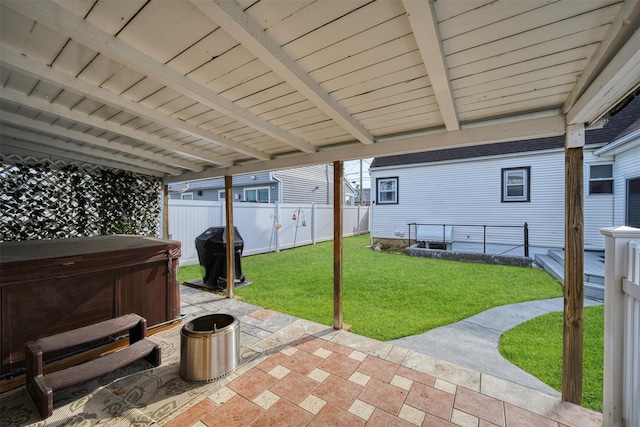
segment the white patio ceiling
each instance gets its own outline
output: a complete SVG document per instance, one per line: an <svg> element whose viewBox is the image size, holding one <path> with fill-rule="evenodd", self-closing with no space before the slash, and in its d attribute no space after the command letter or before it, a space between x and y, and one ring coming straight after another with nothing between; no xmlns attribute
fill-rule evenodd
<svg viewBox="0 0 640 427"><path fill-rule="evenodd" d="M593 123L640 85L640 5L637 0L523 1L316 0L70 1L2 1L0 5L1 149L3 154L80 161L160 176L170 182L449 147L563 134L567 123Z"/></svg>

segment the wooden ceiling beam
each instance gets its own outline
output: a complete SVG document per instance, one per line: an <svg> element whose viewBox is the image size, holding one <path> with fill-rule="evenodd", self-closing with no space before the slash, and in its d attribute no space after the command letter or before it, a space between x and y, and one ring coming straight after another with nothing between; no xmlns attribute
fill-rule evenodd
<svg viewBox="0 0 640 427"><path fill-rule="evenodd" d="M521 140L561 135L565 134L565 121L563 116L557 114L552 116L540 117L526 115L519 120L515 117L503 122L495 122L485 125L464 125L461 130L449 132L441 129L436 131L385 139L370 145L356 144L344 147L320 151L314 154L286 156L274 159L268 162L250 162L228 168L209 169L199 173L187 173L180 177L166 177L165 181L169 183L220 177L226 175L237 175L284 169L315 164L331 163L336 159L347 160L422 152L425 151Z"/></svg>
<svg viewBox="0 0 640 427"><path fill-rule="evenodd" d="M633 87L634 71L636 86L640 78L638 68L634 70L630 68L634 64L631 56L640 50L640 41L638 41L638 33L640 26L640 1L626 1L623 5L619 13L610 25L608 30L595 52L590 59L563 105L563 113L567 114L568 124L585 123L591 123L598 119L620 100L614 96L624 96L624 90L613 90L613 86L604 79L610 78L627 80L626 87ZM627 66L632 74L625 76L615 67L624 67ZM609 68L605 74L605 68ZM608 66L616 61L614 65ZM623 53L624 49L628 53ZM593 117L594 113L598 117Z"/></svg>
<svg viewBox="0 0 640 427"><path fill-rule="evenodd" d="M5 126L2 131L3 144L6 144L6 138L12 138L21 141L15 146L21 148L26 148L25 141L48 147L56 150L56 155L69 158L68 152L75 153L85 156L83 162L99 164L96 160L108 160L130 165L163 174L177 175L182 172L178 169L156 164L138 159L130 158L123 155L85 146L81 146L46 136L23 131ZM35 152L42 150L34 148ZM48 154L53 154L50 150Z"/></svg>
<svg viewBox="0 0 640 427"><path fill-rule="evenodd" d="M93 136L85 133L64 128L28 118L14 113L3 111L0 115L0 121L8 123L18 127L22 127L60 137L69 139L103 148L109 150L115 150L162 164L168 165L181 168L176 170L176 174L182 173L182 168L196 172L200 172L203 168L190 162L155 153L125 144Z"/></svg>
<svg viewBox="0 0 640 427"><path fill-rule="evenodd" d="M634 34L583 93L566 113L567 124L592 123L603 116L621 100L640 86L640 30L637 30Z"/></svg>
<svg viewBox="0 0 640 427"><path fill-rule="evenodd" d="M76 77L71 76L46 65L40 62L22 55L3 46L0 49L0 64L18 72L46 82L66 90L123 110L137 117L142 117L171 128L185 132L220 146L221 144L212 139L214 135L196 126L123 98L108 90L93 85ZM208 153L178 144L118 125L77 113L62 107L48 103L51 109L55 109L55 113L69 119L145 142L167 150L193 157L206 162L226 166L231 166L233 162ZM269 160L270 156L256 150L250 149L247 155L263 160ZM21 96L22 101L14 100L17 104L24 102L28 97L14 91L14 98ZM8 93L12 93L10 89L5 89Z"/></svg>
<svg viewBox="0 0 640 427"><path fill-rule="evenodd" d="M102 30L51 0L41 0L34 2L5 2L4 4L17 12L42 24L111 59L116 61L177 91L248 126L260 131L304 152L311 153L317 150L315 146L259 117L249 112L215 92L157 61L123 41ZM264 160L265 154L233 141L221 139L217 142L239 152Z"/></svg>
<svg viewBox="0 0 640 427"><path fill-rule="evenodd" d="M226 166L232 166L233 162L216 159L215 163L209 155L204 156L200 151L187 147L183 147L173 142L163 140L160 138L137 131L71 110L56 104L53 104L44 100L28 96L12 89L5 88L0 95L0 99L38 111L56 115L58 117L106 131L110 132L172 152L184 154L208 163ZM173 165L186 169L192 170L201 169L199 166L187 161L177 160L178 163ZM54 128L47 132L55 134L58 131ZM3 111L2 116L6 115Z"/></svg>
<svg viewBox="0 0 640 427"><path fill-rule="evenodd" d="M431 1L402 0L404 5L409 21L426 69L447 130L451 131L460 130L460 125L456 109L446 61L437 22Z"/></svg>
<svg viewBox="0 0 640 427"><path fill-rule="evenodd" d="M364 144L371 144L375 142L373 135L352 116L296 63L252 18L245 13L235 1L211 0L191 0L193 4L235 39L272 70L355 138Z"/></svg>
<svg viewBox="0 0 640 427"><path fill-rule="evenodd" d="M96 165L113 169L122 170L151 176L160 177L165 176L161 172L149 170L126 164L120 163L110 160L96 158L76 153L67 152L43 145L5 137L0 137L0 151L4 148L12 149L13 153L6 154L10 159L12 154L15 154L21 158L27 156L34 157L43 155L56 157L89 165ZM24 153L23 156L16 153ZM37 158L39 162L43 158Z"/></svg>

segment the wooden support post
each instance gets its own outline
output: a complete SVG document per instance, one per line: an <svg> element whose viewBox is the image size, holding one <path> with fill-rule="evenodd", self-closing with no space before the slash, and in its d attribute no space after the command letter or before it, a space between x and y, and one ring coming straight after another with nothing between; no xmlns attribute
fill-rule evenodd
<svg viewBox="0 0 640 427"><path fill-rule="evenodd" d="M333 183L334 187L334 267L334 308L333 329L343 329L342 302L342 284L342 265L343 239L343 196L344 192L343 181L343 161L336 161L333 163L334 175Z"/></svg>
<svg viewBox="0 0 640 427"><path fill-rule="evenodd" d="M164 183L163 188L163 235L164 239L170 239L169 230L169 198L168 185Z"/></svg>
<svg viewBox="0 0 640 427"><path fill-rule="evenodd" d="M232 176L225 176L225 196L226 218L226 266L226 276L227 298L234 298L235 267L234 265L235 249L234 240L233 207Z"/></svg>
<svg viewBox="0 0 640 427"><path fill-rule="evenodd" d="M585 132L583 125L568 125L565 140L565 243L564 286L564 313L562 387L562 400L580 405L582 398L583 353L583 317L584 295L584 228L583 205L583 151Z"/></svg>

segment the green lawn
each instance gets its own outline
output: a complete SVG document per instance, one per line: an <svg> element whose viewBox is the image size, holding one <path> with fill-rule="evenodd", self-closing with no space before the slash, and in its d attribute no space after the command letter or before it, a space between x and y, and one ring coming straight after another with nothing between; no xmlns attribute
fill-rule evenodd
<svg viewBox="0 0 640 427"><path fill-rule="evenodd" d="M532 300L563 296L561 286L545 272L530 268L511 267L411 257L387 252L375 252L365 247L369 244L369 235L345 238L343 253L343 321L353 326L351 332L384 341L421 333L436 327L450 324L496 306ZM316 245L306 246L280 252L249 256L242 259L243 272L254 285L236 290L236 294L247 302L331 326L333 319L333 242L325 242ZM180 267L178 281L202 277L199 265Z"/></svg>
<svg viewBox="0 0 640 427"><path fill-rule="evenodd" d="M557 390L561 392L563 335L563 313L555 312L533 319L506 332L500 340L500 352L508 360L530 373ZM584 332L583 353L583 399L582 406L601 412L602 408L604 332L604 306L585 308L583 319Z"/></svg>

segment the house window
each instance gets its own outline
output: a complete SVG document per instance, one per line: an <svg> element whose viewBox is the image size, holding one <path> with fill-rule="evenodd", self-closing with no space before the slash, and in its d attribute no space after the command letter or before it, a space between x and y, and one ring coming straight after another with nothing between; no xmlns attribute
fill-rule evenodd
<svg viewBox="0 0 640 427"><path fill-rule="evenodd" d="M397 176L392 178L377 178L376 182L377 190L377 204L398 204L398 180Z"/></svg>
<svg viewBox="0 0 640 427"><path fill-rule="evenodd" d="M613 194L613 163L602 163L598 164L591 164L589 167L589 194Z"/></svg>
<svg viewBox="0 0 640 427"><path fill-rule="evenodd" d="M226 194L225 190L219 190L218 193L218 201L225 200L226 196Z"/></svg>
<svg viewBox="0 0 640 427"><path fill-rule="evenodd" d="M192 200L194 199L192 191L187 193L181 193L181 200Z"/></svg>
<svg viewBox="0 0 640 427"><path fill-rule="evenodd" d="M522 167L520 168L502 168L502 202L530 202L530 167Z"/></svg>
<svg viewBox="0 0 640 427"><path fill-rule="evenodd" d="M244 190L244 198L246 202L269 203L269 187L264 187L262 188L249 188Z"/></svg>

